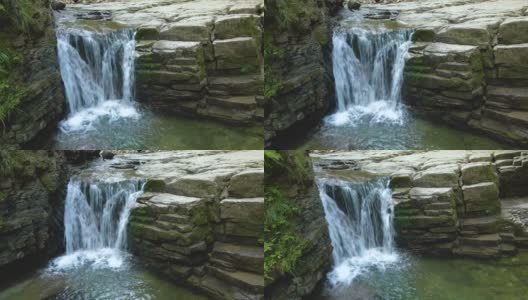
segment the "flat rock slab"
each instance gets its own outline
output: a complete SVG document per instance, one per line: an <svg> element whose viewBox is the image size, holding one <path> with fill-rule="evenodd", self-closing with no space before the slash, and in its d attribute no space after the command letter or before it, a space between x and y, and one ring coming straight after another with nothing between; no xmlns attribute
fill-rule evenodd
<svg viewBox="0 0 528 300"><path fill-rule="evenodd" d="M410 190L409 193L411 200L421 201L434 202L445 202L450 203L454 194L454 193L452 188L423 188L415 187Z"/></svg>
<svg viewBox="0 0 528 300"><path fill-rule="evenodd" d="M495 166L488 162L475 162L463 165L462 165L461 169L462 177L461 177L463 185L470 185L479 183L484 182L494 182L498 181L497 172Z"/></svg>
<svg viewBox="0 0 528 300"><path fill-rule="evenodd" d="M430 168L424 171L418 172L413 178L414 185L418 187L458 187L459 166L454 164L449 164L447 165L441 165Z"/></svg>
<svg viewBox="0 0 528 300"><path fill-rule="evenodd" d="M500 44L515 44L528 43L528 35L526 34L528 31L528 16L519 17L507 18L500 26L498 34L498 40Z"/></svg>
<svg viewBox="0 0 528 300"><path fill-rule="evenodd" d="M264 170L260 169L258 170L247 170L239 173L235 175L231 178L230 185L228 191L230 197L246 198L253 197L264 197Z"/></svg>

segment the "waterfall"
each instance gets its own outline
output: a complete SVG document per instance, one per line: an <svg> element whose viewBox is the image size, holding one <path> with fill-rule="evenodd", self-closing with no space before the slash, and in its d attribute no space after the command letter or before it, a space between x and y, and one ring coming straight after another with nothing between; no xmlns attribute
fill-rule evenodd
<svg viewBox="0 0 528 300"><path fill-rule="evenodd" d="M393 224L394 208L388 178L362 183L352 183L331 179L319 179L318 185L333 248L333 270L329 273L328 278L332 286L349 285L357 276L361 275L371 268L377 268L382 270L388 265L397 261L398 256L394 248L394 231Z"/></svg>
<svg viewBox="0 0 528 300"><path fill-rule="evenodd" d="M337 97L337 113L329 117L328 121L335 125L353 124L364 117L370 117L372 122L389 122L402 123L402 112L400 107L405 59L411 44L412 31L407 29L393 30L395 31L366 29L355 27L351 29L337 29L333 35L333 47L332 58Z"/></svg>
<svg viewBox="0 0 528 300"><path fill-rule="evenodd" d="M69 113L68 119L60 123L60 127L63 132L84 131L93 129L93 123L100 118L106 116L111 122L124 117L138 118L138 114L133 105L135 84L135 31L131 29L124 29L108 32L98 32L75 28L58 28L57 33L58 58L62 78L68 103Z"/></svg>
<svg viewBox="0 0 528 300"><path fill-rule="evenodd" d="M51 268L61 270L76 267L80 265L89 264L98 267L120 267L123 263L123 253L127 245L127 236L126 231L131 209L135 205L136 199L142 192L143 179L111 181L90 181L75 179L71 179L68 185L65 203L64 222L64 233L66 249L66 255L60 257L53 261Z"/></svg>

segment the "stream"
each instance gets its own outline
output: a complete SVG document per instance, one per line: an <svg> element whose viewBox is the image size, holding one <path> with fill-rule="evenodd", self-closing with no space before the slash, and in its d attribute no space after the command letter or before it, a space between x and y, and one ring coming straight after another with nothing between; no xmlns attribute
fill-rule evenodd
<svg viewBox="0 0 528 300"><path fill-rule="evenodd" d="M43 144L48 148L64 150L95 149L138 149L161 150L192 149L256 149L262 147L263 129L253 125L237 126L200 118L195 118L162 113L136 101L135 96L136 87L135 80L136 39L134 30L109 21L77 20L72 12L56 15L58 57L62 79L64 84L66 103L66 114L55 131L35 142L30 147L41 149Z"/></svg>
<svg viewBox="0 0 528 300"><path fill-rule="evenodd" d="M49 261L47 266L35 272L18 279L0 292L0 299L153 299L208 299L192 291L160 277L141 266L127 250L127 228L130 212L136 202L136 198L141 194L145 180L141 179L124 179L120 177L110 177L103 180L80 178L72 178L68 184L64 212L64 229L65 253Z"/></svg>
<svg viewBox="0 0 528 300"><path fill-rule="evenodd" d="M335 110L323 119L317 128L308 134L302 133L297 138L277 141L278 147L285 149L325 149L342 150L365 149L424 149L428 150L441 149L507 149L514 146L494 140L479 133L449 126L419 115L408 108L402 96L405 62L414 31L395 21L387 20L367 20L359 13L344 11L339 24L334 30L332 41L333 45L332 58L336 92Z"/></svg>
<svg viewBox="0 0 528 300"><path fill-rule="evenodd" d="M439 300L524 299L528 292L528 253L521 253L514 257L501 259L496 261L481 261L472 259L456 258L441 259L418 256L395 247L394 242L395 235L392 222L393 216L393 206L391 192L388 186L388 178L372 179L360 182L351 182L319 175L318 186L333 248L332 257L333 265L320 286L308 299L371 300L408 300L431 299Z"/></svg>

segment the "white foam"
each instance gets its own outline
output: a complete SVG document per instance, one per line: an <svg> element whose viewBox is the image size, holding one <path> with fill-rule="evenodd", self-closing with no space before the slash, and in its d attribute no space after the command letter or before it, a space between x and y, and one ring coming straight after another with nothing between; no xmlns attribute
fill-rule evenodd
<svg viewBox="0 0 528 300"><path fill-rule="evenodd" d="M403 125L403 111L401 107L395 107L394 104L383 100L371 102L367 105L351 105L345 110L336 112L324 119L329 124L335 126L349 126L354 127L366 120L367 120L371 123L388 123L398 125Z"/></svg>
<svg viewBox="0 0 528 300"><path fill-rule="evenodd" d="M368 272L375 270L383 271L399 262L400 258L398 254L394 252L387 252L382 249L376 248L366 250L361 256L350 257L340 264L334 267L332 271L328 274L328 278L333 287L350 285L357 277L363 275Z"/></svg>
<svg viewBox="0 0 528 300"><path fill-rule="evenodd" d="M115 248L101 248L94 250L81 250L61 256L51 261L47 271L53 273L59 273L68 271L85 266L95 269L119 269L124 267L126 258L125 253Z"/></svg>
<svg viewBox="0 0 528 300"><path fill-rule="evenodd" d="M60 130L65 133L90 131L95 129L95 124L103 120L106 120L111 123L124 118L129 118L137 121L141 115L140 113L132 103L128 101L110 100L103 102L96 106L82 110L72 115L67 119L59 123Z"/></svg>

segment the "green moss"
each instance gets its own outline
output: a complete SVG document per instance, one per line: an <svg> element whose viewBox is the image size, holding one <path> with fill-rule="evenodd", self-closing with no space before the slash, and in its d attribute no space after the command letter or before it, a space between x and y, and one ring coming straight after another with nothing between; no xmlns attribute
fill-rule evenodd
<svg viewBox="0 0 528 300"><path fill-rule="evenodd" d="M285 49L274 46L274 35L270 32L265 32L264 37L264 59L265 63L264 68L265 73L264 84L264 96L268 99L273 97L278 94L284 85L283 81L273 67L274 64L280 64L284 59Z"/></svg>
<svg viewBox="0 0 528 300"><path fill-rule="evenodd" d="M23 162L25 158L25 151L16 151L0 150L0 175L7 176L22 168L23 168Z"/></svg>
<svg viewBox="0 0 528 300"><path fill-rule="evenodd" d="M26 93L25 89L23 88L16 82L14 68L22 62L22 59L19 54L10 49L0 46L0 123L4 123L15 110L21 102Z"/></svg>
<svg viewBox="0 0 528 300"><path fill-rule="evenodd" d="M307 154L303 151L289 151L267 150L265 152L265 157L266 177L268 178L282 175L283 174L287 174L290 181L297 183L311 182L312 177L311 176L312 173L310 164L307 160Z"/></svg>
<svg viewBox="0 0 528 300"><path fill-rule="evenodd" d="M144 223L149 224L147 223L151 223L155 220L153 217L142 215L135 215L135 214L131 216L130 221L131 222Z"/></svg>
<svg viewBox="0 0 528 300"><path fill-rule="evenodd" d="M138 206L133 209L132 211L132 215L135 216L151 216L153 215L151 211L148 206L144 205L140 206Z"/></svg>
<svg viewBox="0 0 528 300"><path fill-rule="evenodd" d="M284 274L289 273L294 274L302 255L308 244L297 232L295 227L292 223L291 220L301 213L299 209L292 201L285 198L278 188L267 186L265 202L266 206L264 238L264 251L265 255L264 266L264 274L266 279L270 278L277 272Z"/></svg>
<svg viewBox="0 0 528 300"><path fill-rule="evenodd" d="M166 185L164 181L159 179L149 179L145 184L143 189L144 189L145 192L164 192L165 190Z"/></svg>
<svg viewBox="0 0 528 300"><path fill-rule="evenodd" d="M434 41L435 35L435 34L434 30L428 29L417 29L414 33L412 38L414 42L430 42Z"/></svg>
<svg viewBox="0 0 528 300"><path fill-rule="evenodd" d="M398 216L409 216L418 215L420 212L420 210L416 209L397 209L399 208L395 209L395 215Z"/></svg>
<svg viewBox="0 0 528 300"><path fill-rule="evenodd" d="M28 32L35 23L34 15L38 12L35 10L36 5L32 3L32 0L2 0L2 5L0 8L0 12L8 18L17 28L19 30L23 32Z"/></svg>
<svg viewBox="0 0 528 300"><path fill-rule="evenodd" d="M274 16L276 21L282 29L295 30L300 31L309 29L311 24L319 19L321 13L316 0L277 0L272 2L268 2L266 7L269 13Z"/></svg>
<svg viewBox="0 0 528 300"><path fill-rule="evenodd" d="M410 176L395 176L390 179L390 183L389 185L391 189L401 188L405 188L413 186L412 185L412 184Z"/></svg>
<svg viewBox="0 0 528 300"><path fill-rule="evenodd" d="M312 32L312 35L314 38L320 45L325 46L329 43L330 40L329 37L326 27L322 25L318 25L317 28L316 26Z"/></svg>
<svg viewBox="0 0 528 300"><path fill-rule="evenodd" d="M207 211L205 208L201 208L199 209L194 211L193 214L193 223L198 225L202 225L210 223L209 222Z"/></svg>
<svg viewBox="0 0 528 300"><path fill-rule="evenodd" d="M255 73L258 69L259 67L257 65L247 64L243 64L240 69L240 73L243 74L250 74Z"/></svg>
<svg viewBox="0 0 528 300"><path fill-rule="evenodd" d="M473 75L472 82L473 88L477 88L481 86L484 80L485 75L484 72L484 66L483 57L481 53L476 54L478 55L473 55L471 58L471 67Z"/></svg>
<svg viewBox="0 0 528 300"><path fill-rule="evenodd" d="M133 222L129 222L128 228L131 235L136 236L136 237L143 236L146 230L145 227L145 225L139 223Z"/></svg>
<svg viewBox="0 0 528 300"><path fill-rule="evenodd" d="M57 183L50 174L46 174L39 177L40 181L45 188L50 192L55 192L57 189L58 188Z"/></svg>
<svg viewBox="0 0 528 300"><path fill-rule="evenodd" d="M7 194L5 192L1 192L0 190L0 203L5 202L3 201L7 198Z"/></svg>

